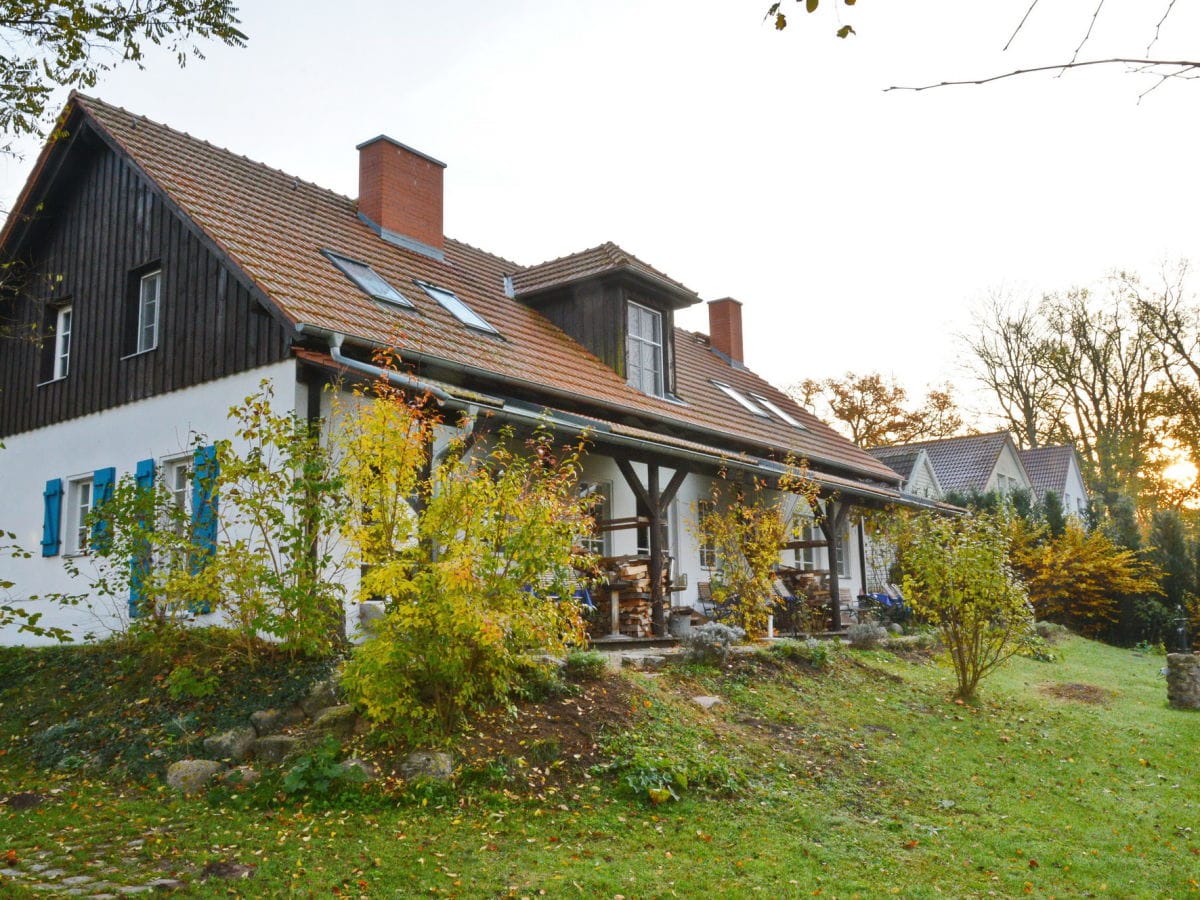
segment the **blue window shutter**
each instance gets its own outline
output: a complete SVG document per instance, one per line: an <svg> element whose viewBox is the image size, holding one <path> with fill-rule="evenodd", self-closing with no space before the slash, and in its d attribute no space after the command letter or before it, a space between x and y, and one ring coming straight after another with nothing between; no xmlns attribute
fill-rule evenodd
<svg viewBox="0 0 1200 900"><path fill-rule="evenodd" d="M217 480L219 473L219 464L215 444L197 447L194 453L192 529L194 547L191 564L193 574L202 570L208 559L215 555L217 541L218 511ZM210 612L212 607L206 602L192 604L192 612L202 614Z"/></svg>
<svg viewBox="0 0 1200 900"><path fill-rule="evenodd" d="M42 557L53 557L60 553L61 544L60 531L63 488L61 479L52 479L47 481L44 491L44 513L42 547Z"/></svg>
<svg viewBox="0 0 1200 900"><path fill-rule="evenodd" d="M101 553L107 550L110 544L111 532L111 524L99 512L103 505L112 498L115 482L115 467L108 467L96 470L93 474L93 511L98 514L92 527L91 540L92 546Z"/></svg>
<svg viewBox="0 0 1200 900"><path fill-rule="evenodd" d="M151 548L147 539L143 536L138 536L130 562L130 582L129 613L132 619L142 615L144 611L145 591L144 584L151 565ZM153 490L156 472L154 458L141 460L136 464L135 475L135 482L139 495ZM154 526L143 518L138 520L138 529L143 532Z"/></svg>

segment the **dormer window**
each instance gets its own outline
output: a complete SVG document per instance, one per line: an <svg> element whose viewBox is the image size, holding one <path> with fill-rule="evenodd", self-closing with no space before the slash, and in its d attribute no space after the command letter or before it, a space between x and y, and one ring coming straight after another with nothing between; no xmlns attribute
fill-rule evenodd
<svg viewBox="0 0 1200 900"><path fill-rule="evenodd" d="M629 385L651 396L662 396L664 392L664 362L662 313L630 301L627 308L626 374Z"/></svg>

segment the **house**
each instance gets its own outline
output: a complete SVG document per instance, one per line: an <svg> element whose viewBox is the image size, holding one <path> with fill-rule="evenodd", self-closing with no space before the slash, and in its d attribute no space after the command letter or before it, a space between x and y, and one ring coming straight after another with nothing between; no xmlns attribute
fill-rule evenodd
<svg viewBox="0 0 1200 900"><path fill-rule="evenodd" d="M1073 445L1058 445L1027 449L1019 451L1023 464L1030 479L1032 488L1038 499L1044 501L1047 495L1052 493L1059 498L1064 515L1083 520L1087 518L1090 499L1082 473L1082 467L1078 453Z"/></svg>
<svg viewBox="0 0 1200 900"><path fill-rule="evenodd" d="M67 608L28 598L78 589L64 573L63 559L87 558L86 514L123 473L165 478L184 503L207 441L228 436L227 410L268 378L276 385L276 407L318 420L330 414L331 386L382 374L370 360L376 348L396 348L406 368L395 378L438 399L444 408L527 428L544 421L568 438L587 431L591 444L583 476L587 490L602 498L605 527L589 540L603 556L641 555L649 560L654 633L662 634L671 605L695 605L712 571L692 528L696 508L721 468L768 479L778 475L789 458L804 458L821 490L821 518L780 562L830 571L829 625L840 626L840 600L866 586L857 510L914 500L901 493L902 477L851 443L751 371L742 358L742 305L731 297L710 301L708 335L675 327L675 311L703 302L693 290L611 243L537 265L523 266L443 235L443 163L383 135L359 145L359 198L345 197L98 100L74 94L63 117L62 134L46 145L0 237L0 253L25 275L20 290L8 293L3 315L44 340L5 342L0 359L0 488L5 498L0 520L34 556L0 561L0 573L16 584L9 598L45 615L42 622L98 635L119 626L133 606ZM0 639L21 640L10 628Z"/></svg>
<svg viewBox="0 0 1200 900"><path fill-rule="evenodd" d="M871 454L894 470L903 478L902 490L907 494L928 499L941 499L945 493L938 478L927 449L919 446L876 447L870 450Z"/></svg>
<svg viewBox="0 0 1200 900"><path fill-rule="evenodd" d="M891 447L874 448L869 453L891 467L909 467L910 474L906 475L906 490L941 499L950 495L983 494L993 492L1009 494L1019 490L1032 491L1033 485L1012 435L1005 430L994 433L932 440ZM932 469L938 490L923 469L917 467L919 453L923 454Z"/></svg>

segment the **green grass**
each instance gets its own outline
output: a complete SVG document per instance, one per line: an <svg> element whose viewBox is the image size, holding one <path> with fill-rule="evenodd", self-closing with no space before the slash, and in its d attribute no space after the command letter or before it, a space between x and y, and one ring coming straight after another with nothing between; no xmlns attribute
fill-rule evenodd
<svg viewBox="0 0 1200 900"><path fill-rule="evenodd" d="M172 874L189 883L189 896L417 896L747 896L1048 896L1179 897L1200 893L1200 798L1200 715L1167 709L1161 659L1074 639L1060 646L1057 664L1018 659L983 684L979 705L952 703L952 673L929 661L905 661L883 651L841 653L825 672L759 657L726 670L693 666L652 678L635 675L628 723L602 736L605 765L523 791L511 777L447 791L371 792L344 808L279 800L273 784L243 793L219 792L194 800L175 798L155 781L118 782L95 773L34 770L18 729L32 681L0 680L0 735L7 735L3 791L33 790L50 800L24 812L0 806L0 854L12 849L21 867L39 855L72 874L117 869L105 877L135 884ZM684 774L681 801L650 805L636 774L665 769ZM1107 706L1057 699L1043 689L1052 683L1092 685L1109 692ZM204 864L223 861L257 866L250 881L201 881ZM724 702L706 713L689 700L695 693L721 696ZM71 700L60 693L59 713L67 714Z"/></svg>

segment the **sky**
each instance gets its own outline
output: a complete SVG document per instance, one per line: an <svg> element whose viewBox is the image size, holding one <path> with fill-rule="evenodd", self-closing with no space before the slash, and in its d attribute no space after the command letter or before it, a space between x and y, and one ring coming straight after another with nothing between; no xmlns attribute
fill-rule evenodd
<svg viewBox="0 0 1200 900"><path fill-rule="evenodd" d="M1165 263L1200 258L1198 147L1200 82L1172 81L1142 96L1155 79L1104 67L923 91L885 91L1068 61L1087 32L1097 0L1038 2L1008 51L1002 50L1031 0L966 3L961 0L860 0L853 8L825 0L813 15L784 0L791 24L780 33L763 21L767 0L598 0L429 3L406 0L345 0L335 6L304 0L244 0L240 13L248 47L206 46L206 58L179 69L166 54L149 54L145 71L116 66L89 93L351 197L357 193L357 144L382 132L446 162L446 234L528 265L611 240L709 299L731 296L743 301L746 363L776 384L872 370L893 376L914 393L950 381L969 408L979 407L960 335L970 331L973 310L995 292L1018 298L1098 283L1115 268L1137 271L1152 282ZM1169 0L1106 0L1079 57L1143 56ZM1200 9L1181 3L1164 22L1153 56L1200 59ZM9 209L36 158L37 143L28 143L22 160L0 160L0 204ZM680 313L679 324L707 331L703 306ZM844 41L833 35L843 22L858 32Z"/></svg>

